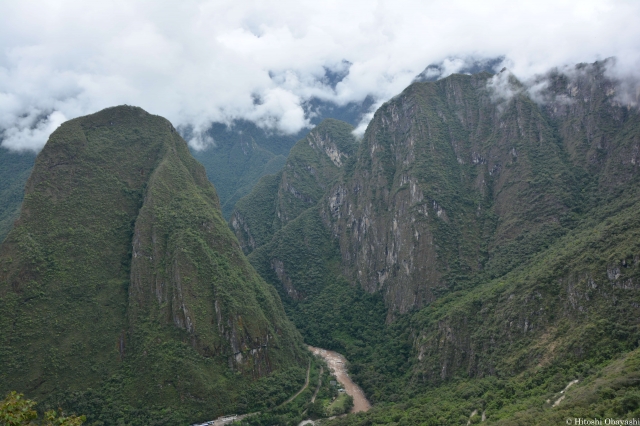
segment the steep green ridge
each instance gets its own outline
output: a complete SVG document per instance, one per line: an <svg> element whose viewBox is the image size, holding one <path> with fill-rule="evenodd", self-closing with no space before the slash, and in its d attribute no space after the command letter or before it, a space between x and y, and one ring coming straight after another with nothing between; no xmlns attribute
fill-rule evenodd
<svg viewBox="0 0 640 426"><path fill-rule="evenodd" d="M263 177L252 192L236 204L230 223L245 253L249 253L270 240L275 232L309 208L316 205L332 182L339 174L340 169L355 155L356 141L352 134L353 126L334 119L325 119L292 148L283 170L274 175Z"/></svg>
<svg viewBox="0 0 640 426"><path fill-rule="evenodd" d="M640 143L640 114L616 101L617 84L604 76L604 64L578 65L572 72L550 72L538 92L530 92L510 74L454 75L440 81L413 84L378 110L352 160L318 202L276 232L269 242L258 241L249 258L263 278L278 288L287 311L309 343L339 350L351 361L354 377L373 401L389 403L368 415L336 421L347 424L414 424L427 421L466 424L473 409L484 409L488 421L517 422L516 412L542 410L550 416L559 409L544 405L548 394L561 391L571 379L590 380L617 357L638 346L638 264L640 257L638 212L638 147ZM278 204L277 180L266 181L260 198ZM391 403L429 404L430 410L406 410ZM627 404L626 417L638 407ZM250 224L242 232L252 234Z"/></svg>
<svg viewBox="0 0 640 426"><path fill-rule="evenodd" d="M192 150L193 156L205 166L209 180L216 186L222 206L223 215L228 218L234 206L239 199L250 192L262 176L276 173L283 167L286 160L285 156L304 130L294 135L271 134L250 122L237 119L231 128L221 123L213 123L207 134L214 139L215 145L202 150ZM24 191L24 187L36 156L31 152L15 153L0 147L0 242L4 239L11 228L13 221L17 219Z"/></svg>
<svg viewBox="0 0 640 426"><path fill-rule="evenodd" d="M285 157L301 134L291 135L271 134L250 122L242 120L236 120L231 127L221 123L214 123L206 134L214 139L214 144L200 151L192 150L193 156L204 165L209 179L216 187L221 201L222 211L225 218L229 217L237 201L242 197L250 192L262 176L278 172L283 166L285 162Z"/></svg>
<svg viewBox="0 0 640 426"><path fill-rule="evenodd" d="M307 358L300 344L299 334L286 317L277 294L253 271L221 215L217 195L202 166L193 159L186 145L169 122L135 107L121 106L67 122L54 132L37 159L27 186L20 217L0 249L0 392L16 389L51 406L61 405L88 414L89 424L152 424L181 424L232 412L256 409L275 404L303 381Z"/></svg>
<svg viewBox="0 0 640 426"><path fill-rule="evenodd" d="M0 147L0 243L4 240L18 216L24 192L24 187L33 166L35 155L31 153L16 153Z"/></svg>

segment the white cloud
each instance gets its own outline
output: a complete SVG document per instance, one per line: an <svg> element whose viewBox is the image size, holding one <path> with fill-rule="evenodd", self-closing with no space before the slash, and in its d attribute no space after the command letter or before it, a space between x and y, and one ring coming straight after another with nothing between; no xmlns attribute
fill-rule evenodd
<svg viewBox="0 0 640 426"><path fill-rule="evenodd" d="M614 99L621 104L636 107L640 106L640 58L631 56L616 58L609 61L606 68L605 75L617 82L615 90Z"/></svg>
<svg viewBox="0 0 640 426"><path fill-rule="evenodd" d="M503 102L507 102L512 98L523 91L523 88L521 84L513 74L509 70L505 70L496 74L487 81L487 88L489 91L492 101L498 103Z"/></svg>
<svg viewBox="0 0 640 426"><path fill-rule="evenodd" d="M200 136L211 122L245 118L277 131L294 132L307 125L301 105L312 96L342 104L373 96L378 105L401 91L430 63L449 57L495 57L504 54L511 62L509 69L522 81L553 67L617 56L619 60L613 72L631 88L624 92L632 101L640 56L640 1L596 0L587 1L541 0L535 2L438 0L318 1L194 1L113 0L108 2L89 2L78 0L28 0L17 2L0 2L0 127L4 134L4 147L38 150L60 117L72 118L118 104L137 105L171 120L176 125L194 128L194 144L211 143ZM346 60L351 63L348 76L334 88L321 82L326 68L340 70ZM454 72L459 63L450 60L445 71Z"/></svg>
<svg viewBox="0 0 640 426"><path fill-rule="evenodd" d="M47 139L51 133L59 127L67 119L63 114L58 111L54 111L49 116L36 118L32 116L22 117L19 119L17 125L9 128L5 130L4 137L3 146L11 150L18 151L23 151L30 150L37 151L42 147L43 143L42 141Z"/></svg>

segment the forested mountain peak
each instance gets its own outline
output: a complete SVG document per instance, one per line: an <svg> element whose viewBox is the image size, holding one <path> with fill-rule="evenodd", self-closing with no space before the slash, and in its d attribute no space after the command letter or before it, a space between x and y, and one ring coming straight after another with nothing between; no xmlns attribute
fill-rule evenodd
<svg viewBox="0 0 640 426"><path fill-rule="evenodd" d="M254 389L256 380L267 375L290 374L288 381L302 379L304 371L296 369L306 363L299 335L286 317L277 293L254 272L222 217L216 192L202 166L193 159L184 141L168 121L136 107L119 106L64 123L53 134L39 155L28 183L20 217L0 249L0 339L2 392L15 389L45 400L45 404L57 404L89 414L90 419L114 423L117 416L145 425L157 417L171 418L177 423L268 404L269 395ZM173 415L161 411L172 407Z"/></svg>

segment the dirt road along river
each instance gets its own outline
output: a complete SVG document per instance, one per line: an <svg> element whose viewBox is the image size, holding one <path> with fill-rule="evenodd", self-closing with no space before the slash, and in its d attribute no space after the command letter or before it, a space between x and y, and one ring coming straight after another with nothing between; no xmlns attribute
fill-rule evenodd
<svg viewBox="0 0 640 426"><path fill-rule="evenodd" d="M309 345L309 350L313 353L322 357L344 388L347 394L353 397L354 406L350 412L354 413L363 411L367 411L372 407L359 386L354 383L348 375L346 369L346 360L343 356L336 352L310 346Z"/></svg>

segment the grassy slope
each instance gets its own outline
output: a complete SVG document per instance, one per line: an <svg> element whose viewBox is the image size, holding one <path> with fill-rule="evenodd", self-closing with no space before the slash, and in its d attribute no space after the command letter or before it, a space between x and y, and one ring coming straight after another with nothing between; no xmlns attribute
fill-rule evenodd
<svg viewBox="0 0 640 426"><path fill-rule="evenodd" d="M2 392L15 388L50 405L60 404L89 414L90 422L114 424L121 418L133 424L172 424L214 417L222 413L263 407L272 395L284 394L304 377L304 360L295 331L284 315L279 299L250 268L221 216L217 197L201 166L191 158L185 144L167 121L133 107L119 107L68 122L55 132L38 158L30 179L19 222L0 249L0 333L2 357ZM274 376L254 381L269 371L279 371ZM146 250L159 258L149 264ZM268 349L261 348L269 337Z"/></svg>

